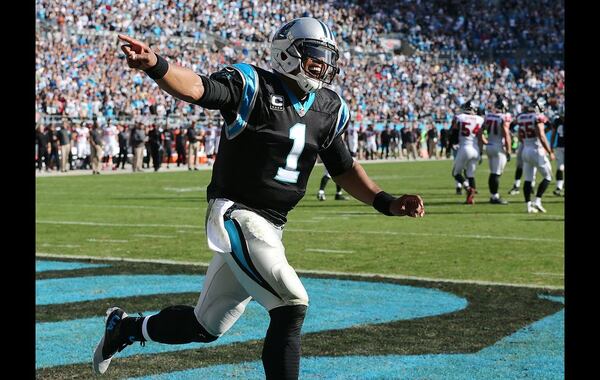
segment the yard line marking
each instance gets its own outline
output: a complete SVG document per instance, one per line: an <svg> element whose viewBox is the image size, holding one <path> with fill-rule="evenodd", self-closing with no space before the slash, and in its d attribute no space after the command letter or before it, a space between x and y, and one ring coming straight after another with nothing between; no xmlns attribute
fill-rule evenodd
<svg viewBox="0 0 600 380"><path fill-rule="evenodd" d="M114 223L91 222L71 221L65 221L39 220L35 223L44 224L74 225L98 226L117 227L161 227L184 228L191 228L204 230L201 225L181 225L159 224L136 224Z"/></svg>
<svg viewBox="0 0 600 380"><path fill-rule="evenodd" d="M483 235L464 235L458 234L428 233L406 232L382 231L345 231L323 230L318 230L298 229L290 228L288 229L284 229L284 232L312 232L333 233L356 234L372 234L395 235L433 236L454 237L462 238L485 239L511 240L526 241L560 242L565 241L561 239L535 238L503 236Z"/></svg>
<svg viewBox="0 0 600 380"><path fill-rule="evenodd" d="M121 240L105 239L101 239L89 238L91 239L87 239L87 241L92 242L98 242L115 243L127 243L130 241L126 240Z"/></svg>
<svg viewBox="0 0 600 380"><path fill-rule="evenodd" d="M305 249L305 251L319 252L330 253L353 253L356 251L350 250L339 250L321 249Z"/></svg>
<svg viewBox="0 0 600 380"><path fill-rule="evenodd" d="M175 238L175 236L165 235L161 235L143 234L135 234L131 236L140 237L158 238L165 238L169 239L171 238Z"/></svg>
<svg viewBox="0 0 600 380"><path fill-rule="evenodd" d="M183 192L187 192L202 191L206 191L207 188L205 187L191 187L181 188L169 187L165 187L162 189L166 191Z"/></svg>
<svg viewBox="0 0 600 380"><path fill-rule="evenodd" d="M466 280L446 279L422 277L403 275L387 275L370 273L354 272L340 272L316 270L294 269L298 274L317 274L341 276L345 276L369 278L409 280L416 280L428 282L438 282L497 286L520 287L540 289L547 289L564 290L564 286L558 286L535 284L528 284L508 283L473 280ZM112 261L135 262L164 264L175 265L188 265L202 267L206 267L210 264L206 262L195 262L149 259L133 259L117 257L107 257L76 255L66 255L38 252L36 252L36 256L40 257L55 258L90 259Z"/></svg>
<svg viewBox="0 0 600 380"><path fill-rule="evenodd" d="M196 206L184 207L162 206L152 206L130 205L106 205L102 204L96 205L78 205L69 203L65 203L65 205L70 205L75 207L94 208L112 208L135 209L164 209L168 208L169 209L182 210L199 209L203 209L203 207Z"/></svg>
<svg viewBox="0 0 600 380"><path fill-rule="evenodd" d="M43 247L59 247L74 248L81 247L80 245L68 244L57 244L47 243L43 243L39 245Z"/></svg>
<svg viewBox="0 0 600 380"><path fill-rule="evenodd" d="M316 233L320 232L329 233L358 234L400 235L425 236L433 236L452 237L472 239L489 239L504 240L527 241L552 242L564 242L564 239L537 238L506 236L482 235L449 234L437 233L398 232L392 231L354 231L332 230L314 230L306 229L286 228L283 232L311 232ZM199 225L181 225L159 224L135 224L113 223L83 222L73 221L36 221L36 223L45 224L87 225L92 226L125 227L161 227L184 228L190 228L199 229L202 234L205 230ZM295 221L292 223L313 223L317 221Z"/></svg>
<svg viewBox="0 0 600 380"><path fill-rule="evenodd" d="M546 276L551 276L564 277L564 274L562 273L555 273L537 272L532 273L535 275Z"/></svg>

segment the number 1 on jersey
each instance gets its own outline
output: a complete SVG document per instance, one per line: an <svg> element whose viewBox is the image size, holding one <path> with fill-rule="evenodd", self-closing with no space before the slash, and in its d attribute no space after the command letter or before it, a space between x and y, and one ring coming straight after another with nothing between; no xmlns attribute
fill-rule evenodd
<svg viewBox="0 0 600 380"><path fill-rule="evenodd" d="M289 129L290 139L293 139L293 145L291 150L286 159L286 167L279 167L275 179L282 182L291 183L296 183L300 172L297 170L298 160L305 146L305 136L306 128L305 124L298 123Z"/></svg>

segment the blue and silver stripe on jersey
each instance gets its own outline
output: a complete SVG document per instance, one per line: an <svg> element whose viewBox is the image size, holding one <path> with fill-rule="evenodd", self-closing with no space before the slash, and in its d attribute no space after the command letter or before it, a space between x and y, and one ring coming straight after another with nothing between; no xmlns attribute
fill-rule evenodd
<svg viewBox="0 0 600 380"><path fill-rule="evenodd" d="M339 94L336 94L340 100L340 107L338 111L335 127L335 130L333 134L330 131L329 137L324 144L323 148L327 148L332 143L335 138L343 132L344 128L348 122L350 115L349 108L346 103Z"/></svg>
<svg viewBox="0 0 600 380"><path fill-rule="evenodd" d="M288 87L282 79L281 83L287 94L296 111L300 117L304 117L312 105L317 95L313 92L309 93L307 99L302 103Z"/></svg>
<svg viewBox="0 0 600 380"><path fill-rule="evenodd" d="M227 126L225 130L227 139L231 139L235 137L245 129L251 112L254 106L258 91L258 85L259 81L258 74L250 64L241 63L230 66L239 72L243 82L242 96L238 107L236 120Z"/></svg>

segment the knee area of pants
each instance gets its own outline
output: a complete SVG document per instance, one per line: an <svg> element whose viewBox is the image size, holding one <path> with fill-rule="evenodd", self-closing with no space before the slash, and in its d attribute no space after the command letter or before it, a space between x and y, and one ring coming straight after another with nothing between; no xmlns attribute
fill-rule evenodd
<svg viewBox="0 0 600 380"><path fill-rule="evenodd" d="M309 300L308 295L305 289L293 268L286 263L280 263L273 266L272 269L273 276L276 281L277 290L284 301L286 305L303 305L308 306Z"/></svg>

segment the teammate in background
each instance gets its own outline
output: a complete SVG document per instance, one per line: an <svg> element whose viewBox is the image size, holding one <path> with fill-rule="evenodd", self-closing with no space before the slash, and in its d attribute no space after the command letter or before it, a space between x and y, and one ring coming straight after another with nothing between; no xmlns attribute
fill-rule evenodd
<svg viewBox="0 0 600 380"><path fill-rule="evenodd" d="M196 122L192 121L190 126L186 129L186 134L188 149L187 155L188 161L188 170L200 170L197 168L198 162L198 157L200 150L200 143L198 133L196 129ZM191 167L193 162L193 168Z"/></svg>
<svg viewBox="0 0 600 380"><path fill-rule="evenodd" d="M218 109L226 122L225 133L207 191L206 235L210 249L214 251L196 307L180 305L167 307L154 316L130 317L120 308L108 308L104 334L93 355L93 368L98 373L105 373L114 354L136 341L152 341L170 344L214 341L224 334L241 316L252 297L269 312L270 322L263 345L262 360L267 379L297 379L299 375L301 344L300 333L308 305L308 295L294 269L288 264L281 239L288 214L303 197L311 170L319 155L335 181L354 197L387 215L424 216L423 201L415 194L396 198L384 192L369 178L360 164L351 157L342 139L350 118L348 106L338 94L322 86L331 83L339 71L336 65L339 54L333 33L325 24L314 18L304 17L288 22L276 31L271 40L271 61L274 72L243 63L228 66L207 78L157 56L146 44L122 35L118 37L128 44L122 46L129 67L143 70L163 89L178 99L210 109Z"/></svg>
<svg viewBox="0 0 600 380"><path fill-rule="evenodd" d="M499 179L503 172L507 162L507 158L511 153L511 138L509 128L511 121L511 115L507 113L508 105L507 101L498 96L491 113L485 115L483 126L483 131L487 133L487 139L482 132L480 136L486 147L490 171L488 182L491 196L490 203L495 204L507 204L508 202L501 198L498 192L499 186Z"/></svg>
<svg viewBox="0 0 600 380"><path fill-rule="evenodd" d="M348 148L350 153L353 158L357 158L357 152L359 143L358 136L358 131L356 127L356 124L351 122L346 131L346 140Z"/></svg>
<svg viewBox="0 0 600 380"><path fill-rule="evenodd" d="M107 170L105 169L110 168L113 170L117 170L117 165L113 165L113 157L117 156L119 152L118 135L118 129L108 120L106 126L102 129L103 145L103 161L102 170Z"/></svg>
<svg viewBox="0 0 600 380"><path fill-rule="evenodd" d="M402 152L401 145L400 134L397 128L397 125L394 125L393 129L391 131L390 146L390 150L394 159L398 158L402 159Z"/></svg>
<svg viewBox="0 0 600 380"><path fill-rule="evenodd" d="M207 158L208 165L212 165L214 161L215 153L216 127L210 122L205 131L204 140L204 147Z"/></svg>
<svg viewBox="0 0 600 380"><path fill-rule="evenodd" d="M557 164L556 176L557 182L557 186L553 193L554 195L559 196L564 196L564 191L563 187L564 183L564 144L565 140L564 131L564 115L559 115L552 124L551 144L557 143L553 150L555 153Z"/></svg>
<svg viewBox="0 0 600 380"><path fill-rule="evenodd" d="M524 194L526 205L527 213L547 212L541 202L542 197L549 184L552 179L551 173L552 169L547 153L550 155L550 160L554 160L554 154L548 142L545 134L544 123L548 120L543 114L544 106L540 98L536 101L533 101L525 107L525 112L518 115L516 119L519 126L519 130L523 138L523 173L525 177L524 188ZM531 203L532 183L535 177L535 171L536 167L544 178L538 187L536 195L535 201Z"/></svg>
<svg viewBox="0 0 600 380"><path fill-rule="evenodd" d="M86 169L91 167L90 157L91 153L91 147L89 141L89 136L90 132L89 128L86 124L82 122L80 126L76 128L76 146L77 156L81 161L81 165L78 169Z"/></svg>
<svg viewBox="0 0 600 380"><path fill-rule="evenodd" d="M465 180L461 172L466 169L466 176L468 181L466 191L466 204L474 204L474 197L476 193L475 173L483 143L479 135L482 131L483 118L476 114L477 111L470 100L461 105L461 113L455 116L452 122L452 128L458 131L458 149L454 164L452 173L457 183L464 183ZM458 184L457 186L457 194L458 192Z"/></svg>
<svg viewBox="0 0 600 380"><path fill-rule="evenodd" d="M380 156L381 159L388 159L389 157L390 145L391 136L391 132L389 124L386 124L385 129L381 132L380 137L381 143L380 147L381 151Z"/></svg>
<svg viewBox="0 0 600 380"><path fill-rule="evenodd" d="M177 155L177 168L181 165L185 165L187 161L186 158L186 134L185 130L182 126L178 126L175 132L175 143Z"/></svg>
<svg viewBox="0 0 600 380"><path fill-rule="evenodd" d="M331 177L326 167L324 165L324 172L320 183L320 187L316 198L320 201L326 201L325 188ZM336 183L336 191L335 200L347 200L347 197L342 193L342 189L340 185Z"/></svg>
<svg viewBox="0 0 600 380"><path fill-rule="evenodd" d="M172 146L174 138L174 135L173 130L168 124L168 119L167 119L164 131L163 132L163 138L164 156L166 159L166 168L169 169L170 167L170 163L172 155Z"/></svg>
<svg viewBox="0 0 600 380"><path fill-rule="evenodd" d="M365 159L369 160L374 160L376 156L377 150L377 134L372 124L368 124L366 131L365 129L366 147L366 155Z"/></svg>

